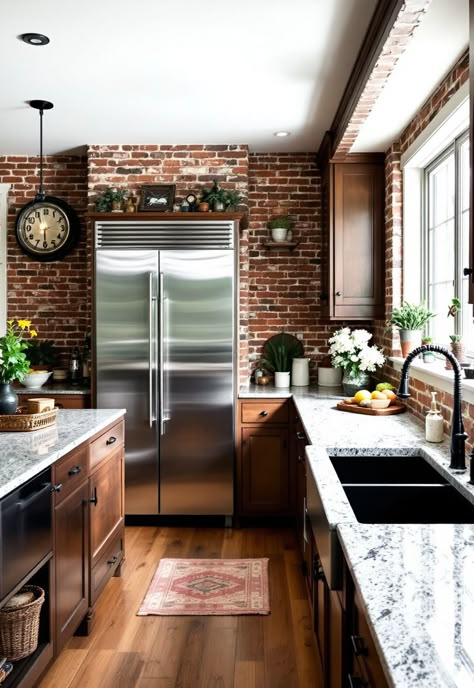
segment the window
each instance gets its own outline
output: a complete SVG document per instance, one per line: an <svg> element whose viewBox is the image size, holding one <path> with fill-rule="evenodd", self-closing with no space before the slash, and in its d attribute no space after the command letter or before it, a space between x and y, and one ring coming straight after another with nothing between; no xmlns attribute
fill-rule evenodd
<svg viewBox="0 0 474 688"><path fill-rule="evenodd" d="M462 335L465 346L474 353L474 330L472 305L468 305L468 278L463 276L463 268L469 264L469 142L468 131L460 135L424 169L424 225L423 248L424 262L423 296L429 308L438 315L430 322L429 333L435 343L446 344L450 341L449 336L456 333ZM453 297L459 298L462 303L462 310L455 318L447 317L448 309Z"/></svg>

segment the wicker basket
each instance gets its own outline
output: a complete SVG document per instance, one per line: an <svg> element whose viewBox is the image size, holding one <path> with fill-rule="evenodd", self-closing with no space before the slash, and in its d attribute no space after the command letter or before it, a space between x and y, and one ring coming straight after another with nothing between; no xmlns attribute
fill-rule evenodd
<svg viewBox="0 0 474 688"><path fill-rule="evenodd" d="M19 406L15 415L0 415L0 431L7 432L13 432L17 431L21 432L37 430L53 425L56 421L57 412L57 408L39 413L28 413L27 406Z"/></svg>
<svg viewBox="0 0 474 688"><path fill-rule="evenodd" d="M44 590L38 586L27 585L21 590L34 592L36 600L21 606L0 610L0 656L4 656L10 661L16 661L25 658L34 652L38 645L38 638L41 607L45 598Z"/></svg>

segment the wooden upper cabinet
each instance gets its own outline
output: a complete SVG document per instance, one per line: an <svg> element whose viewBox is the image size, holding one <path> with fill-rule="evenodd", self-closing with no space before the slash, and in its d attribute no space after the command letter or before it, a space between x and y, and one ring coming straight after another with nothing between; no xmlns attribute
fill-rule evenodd
<svg viewBox="0 0 474 688"><path fill-rule="evenodd" d="M371 319L383 317L384 293L384 166L382 162L343 162L329 164L329 196L328 209L329 213L328 292L328 314L331 319Z"/></svg>

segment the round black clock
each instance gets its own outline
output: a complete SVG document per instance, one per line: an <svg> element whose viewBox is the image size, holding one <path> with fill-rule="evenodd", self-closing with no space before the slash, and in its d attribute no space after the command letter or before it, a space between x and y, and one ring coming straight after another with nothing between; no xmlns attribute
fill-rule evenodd
<svg viewBox="0 0 474 688"><path fill-rule="evenodd" d="M186 200L188 203L188 204L192 206L196 204L197 202L197 198L195 194L191 193L186 196Z"/></svg>
<svg viewBox="0 0 474 688"><path fill-rule="evenodd" d="M16 238L23 251L32 257L40 261L53 261L64 257L78 241L80 234L80 221L74 209L63 200L50 196L44 196L43 198L32 201L21 208L16 218Z"/></svg>

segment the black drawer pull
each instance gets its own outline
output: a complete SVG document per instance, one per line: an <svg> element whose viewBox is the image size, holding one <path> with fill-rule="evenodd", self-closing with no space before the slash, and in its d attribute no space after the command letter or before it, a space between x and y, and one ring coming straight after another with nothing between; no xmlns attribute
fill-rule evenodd
<svg viewBox="0 0 474 688"><path fill-rule="evenodd" d="M73 476L76 475L81 472L81 467L76 465L76 466L73 467L68 473L69 476Z"/></svg>
<svg viewBox="0 0 474 688"><path fill-rule="evenodd" d="M98 503L97 491L97 488L95 486L94 490L93 495L89 500L89 503L94 504L96 507Z"/></svg>
<svg viewBox="0 0 474 688"><path fill-rule="evenodd" d="M59 484L54 485L51 489L51 492L54 492L59 493L61 490L63 486L60 482Z"/></svg>
<svg viewBox="0 0 474 688"><path fill-rule="evenodd" d="M106 441L106 445L110 445L116 442L116 437L112 436Z"/></svg>
<svg viewBox="0 0 474 688"><path fill-rule="evenodd" d="M296 433L296 436L298 440L305 440L306 438L306 436L304 432L302 432L300 431Z"/></svg>
<svg viewBox="0 0 474 688"><path fill-rule="evenodd" d="M357 656L368 656L368 649L365 643L364 638L355 635L351 635L351 641L354 653Z"/></svg>
<svg viewBox="0 0 474 688"><path fill-rule="evenodd" d="M318 580L324 580L324 571L320 562L319 557L315 556L313 558L313 580L317 581Z"/></svg>
<svg viewBox="0 0 474 688"><path fill-rule="evenodd" d="M116 563L118 559L118 556L113 556L112 559L108 560L107 563L108 565L112 565Z"/></svg>
<svg viewBox="0 0 474 688"><path fill-rule="evenodd" d="M464 268L463 271L464 276L469 276L473 274L474 274L474 269L472 268Z"/></svg>
<svg viewBox="0 0 474 688"><path fill-rule="evenodd" d="M297 460L298 463L304 463L304 457L300 455L298 455Z"/></svg>
<svg viewBox="0 0 474 688"><path fill-rule="evenodd" d="M348 676L348 683L350 688L365 688L369 685L359 677L352 676L350 673Z"/></svg>
<svg viewBox="0 0 474 688"><path fill-rule="evenodd" d="M264 417L268 416L268 411L264 410L262 411L261 411L259 415Z"/></svg>

